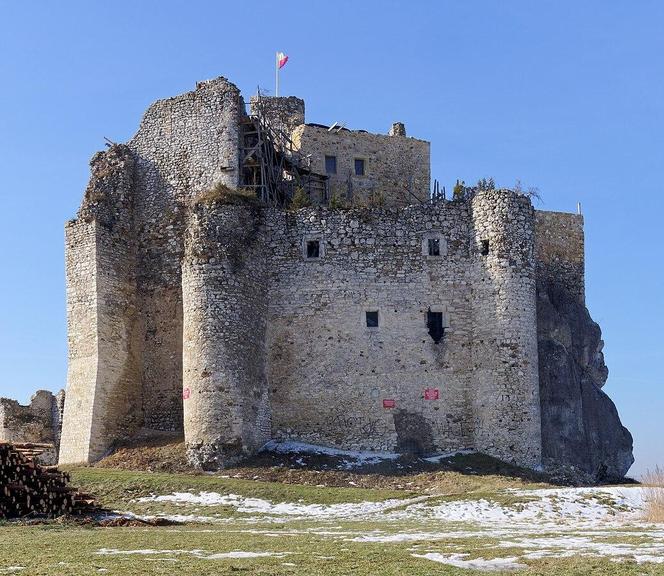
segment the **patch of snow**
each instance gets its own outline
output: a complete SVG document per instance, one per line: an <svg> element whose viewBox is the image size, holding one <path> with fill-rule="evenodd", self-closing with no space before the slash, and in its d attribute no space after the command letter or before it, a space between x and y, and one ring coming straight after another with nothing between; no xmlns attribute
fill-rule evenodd
<svg viewBox="0 0 664 576"><path fill-rule="evenodd" d="M446 460L458 455L465 455L474 453L474 451L469 449L465 449L452 452L444 453L435 455L428 457L423 458L422 460L432 463L437 464L441 462L442 460Z"/></svg>
<svg viewBox="0 0 664 576"><path fill-rule="evenodd" d="M343 450L301 442L286 440L282 441L276 440L271 440L262 447L261 451L273 452L281 454L307 454L328 456L342 459L341 466L346 469L350 469L367 465L373 465L388 460L395 460L399 458L399 454L391 452L371 451L361 451ZM296 462L300 464L301 458Z"/></svg>
<svg viewBox="0 0 664 576"><path fill-rule="evenodd" d="M186 505L211 506L228 506L236 508L238 512L250 514L266 514L289 517L340 518L361 518L371 515L380 514L429 499L431 495L407 499L393 499L377 502L346 503L326 505L321 504L275 503L262 499L245 497L232 494L225 495L214 492L201 492L197 494L186 492L178 492L168 495L143 497L138 499L139 503L154 502L167 502Z"/></svg>
<svg viewBox="0 0 664 576"><path fill-rule="evenodd" d="M518 563L516 557L486 559L480 558L465 560L470 554L450 554L446 555L433 552L435 553L417 554L412 554L413 557L422 558L460 568L477 570L482 571L493 571L513 569L521 569L528 568L527 564Z"/></svg>
<svg viewBox="0 0 664 576"><path fill-rule="evenodd" d="M256 558L261 557L275 557L282 558L288 555L288 552L257 552L235 551L220 553L211 553L201 550L170 550L148 549L125 550L101 548L97 551L97 555L191 555L195 557L207 560L228 559Z"/></svg>
<svg viewBox="0 0 664 576"><path fill-rule="evenodd" d="M4 568L0 568L0 573L3 574L13 573L21 571L25 569L25 567L21 566L9 566Z"/></svg>

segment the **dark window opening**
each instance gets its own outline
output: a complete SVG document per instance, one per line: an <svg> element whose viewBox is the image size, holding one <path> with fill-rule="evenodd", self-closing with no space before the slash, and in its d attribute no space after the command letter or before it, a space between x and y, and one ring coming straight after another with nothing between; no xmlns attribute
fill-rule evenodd
<svg viewBox="0 0 664 576"><path fill-rule="evenodd" d="M372 328L379 326L379 320L378 311L366 311L365 316L366 314L366 326Z"/></svg>
<svg viewBox="0 0 664 576"><path fill-rule="evenodd" d="M362 176L366 175L365 174L365 160L363 159L355 159L354 162L355 171L355 175Z"/></svg>
<svg viewBox="0 0 664 576"><path fill-rule="evenodd" d="M481 255L485 256L489 254L490 247L489 244L489 240L482 240L481 242L481 246L480 251Z"/></svg>
<svg viewBox="0 0 664 576"><path fill-rule="evenodd" d="M427 311L427 324L428 332L436 344L440 342L444 336L443 317L443 312L437 312Z"/></svg>
<svg viewBox="0 0 664 576"><path fill-rule="evenodd" d="M329 156L325 155L325 169L327 174L337 174L337 160L336 156Z"/></svg>
<svg viewBox="0 0 664 576"><path fill-rule="evenodd" d="M320 240L309 240L306 244L306 250L307 258L320 258Z"/></svg>
<svg viewBox="0 0 664 576"><path fill-rule="evenodd" d="M437 238L429 238L428 241L428 256L440 256L440 240Z"/></svg>

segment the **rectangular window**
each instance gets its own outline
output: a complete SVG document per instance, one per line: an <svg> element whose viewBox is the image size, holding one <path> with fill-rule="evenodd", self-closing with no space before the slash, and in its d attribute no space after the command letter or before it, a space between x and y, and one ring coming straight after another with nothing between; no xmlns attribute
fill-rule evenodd
<svg viewBox="0 0 664 576"><path fill-rule="evenodd" d="M306 244L306 253L308 259L319 258L320 256L320 240L309 240Z"/></svg>
<svg viewBox="0 0 664 576"><path fill-rule="evenodd" d="M436 238L429 238L428 241L428 256L440 256L440 239Z"/></svg>
<svg viewBox="0 0 664 576"><path fill-rule="evenodd" d="M365 174L365 161L366 160L357 158L354 160L355 174L355 175L360 176L364 176Z"/></svg>
<svg viewBox="0 0 664 576"><path fill-rule="evenodd" d="M366 326L370 328L374 328L379 326L379 316L378 311L366 311L365 316L366 314Z"/></svg>
<svg viewBox="0 0 664 576"><path fill-rule="evenodd" d="M337 174L337 160L336 156L331 156L325 155L325 169L327 174Z"/></svg>
<svg viewBox="0 0 664 576"><path fill-rule="evenodd" d="M427 311L427 324L428 332L436 344L440 342L443 337L444 333L443 320L443 312L437 312Z"/></svg>

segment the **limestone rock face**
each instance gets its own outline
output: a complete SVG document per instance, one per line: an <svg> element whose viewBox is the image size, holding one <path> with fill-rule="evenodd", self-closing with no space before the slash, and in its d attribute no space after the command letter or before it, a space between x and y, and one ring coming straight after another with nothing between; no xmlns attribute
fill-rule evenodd
<svg viewBox="0 0 664 576"><path fill-rule="evenodd" d="M539 375L542 428L542 453L544 466L551 470L572 466L592 481L603 482L624 477L634 460L632 453L632 437L629 431L622 425L614 403L601 389L609 374L604 361L600 327L593 321L584 305L565 291L552 286L540 286L538 288L538 329Z"/></svg>

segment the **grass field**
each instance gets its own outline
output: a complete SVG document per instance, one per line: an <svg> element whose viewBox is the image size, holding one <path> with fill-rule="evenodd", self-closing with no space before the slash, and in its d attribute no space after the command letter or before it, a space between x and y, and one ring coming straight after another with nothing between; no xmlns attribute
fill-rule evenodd
<svg viewBox="0 0 664 576"><path fill-rule="evenodd" d="M102 504L114 510L146 517L179 520L179 524L167 526L140 525L116 526L59 522L31 525L8 523L0 525L0 573L81 575L100 574L210 574L415 575L495 573L585 575L664 575L664 525L643 524L638 506L641 487L563 489L499 477L447 474L423 490L343 487L289 484L205 475L137 472L92 468L72 469L73 483L98 495Z"/></svg>

